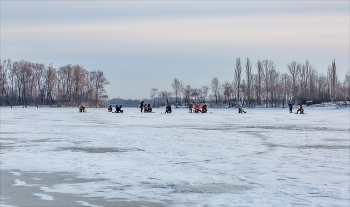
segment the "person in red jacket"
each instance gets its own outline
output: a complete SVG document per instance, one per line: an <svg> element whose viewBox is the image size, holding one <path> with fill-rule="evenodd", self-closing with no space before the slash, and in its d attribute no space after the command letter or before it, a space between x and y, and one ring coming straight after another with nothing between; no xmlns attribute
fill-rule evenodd
<svg viewBox="0 0 350 207"><path fill-rule="evenodd" d="M201 111L200 106L200 104L195 104L194 108L194 112L197 113Z"/></svg>

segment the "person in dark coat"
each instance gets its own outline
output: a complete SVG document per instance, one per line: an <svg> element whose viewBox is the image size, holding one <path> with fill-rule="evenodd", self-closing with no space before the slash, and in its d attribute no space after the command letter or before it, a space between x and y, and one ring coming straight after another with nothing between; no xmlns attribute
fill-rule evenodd
<svg viewBox="0 0 350 207"><path fill-rule="evenodd" d="M123 110L121 110L122 106L123 105L118 105L120 106L116 105L116 109L115 113L123 113Z"/></svg>
<svg viewBox="0 0 350 207"><path fill-rule="evenodd" d="M201 112L204 113L208 112L207 111L207 105L205 103L202 107L202 108Z"/></svg>
<svg viewBox="0 0 350 207"><path fill-rule="evenodd" d="M193 105L192 101L190 104L189 102L189 112L192 113Z"/></svg>
<svg viewBox="0 0 350 207"><path fill-rule="evenodd" d="M86 109L85 111L86 107L83 105L82 104L79 108L79 112L86 112Z"/></svg>
<svg viewBox="0 0 350 207"><path fill-rule="evenodd" d="M148 112L152 112L152 108L150 104L148 104L147 110Z"/></svg>
<svg viewBox="0 0 350 207"><path fill-rule="evenodd" d="M171 105L170 104L166 106L166 110L165 113L171 113L172 111Z"/></svg>
<svg viewBox="0 0 350 207"><path fill-rule="evenodd" d="M144 105L144 101L143 100L140 104L140 107L142 113L143 111Z"/></svg>
<svg viewBox="0 0 350 207"><path fill-rule="evenodd" d="M292 111L294 103L293 104L290 100L288 103L290 113L292 113Z"/></svg>

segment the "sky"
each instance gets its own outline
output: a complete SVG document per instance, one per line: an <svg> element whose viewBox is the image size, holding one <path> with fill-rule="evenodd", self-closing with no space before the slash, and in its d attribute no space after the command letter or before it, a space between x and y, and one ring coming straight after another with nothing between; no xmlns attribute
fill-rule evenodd
<svg viewBox="0 0 350 207"><path fill-rule="evenodd" d="M221 83L233 81L236 59L240 58L243 67L248 57L253 65L253 73L257 72L256 65L257 60L270 60L274 62L277 72L288 73L287 64L293 61L303 63L307 60L318 72L326 75L328 66L335 60L339 79L343 81L346 73L349 69L349 1L7 1L1 0L1 59L24 60L36 63L51 64L56 68L69 64L79 64L88 71L101 70L110 83L105 87L110 98L138 99L149 98L151 89L155 87L159 91L173 91L171 84L176 77L190 87L199 88L210 85L212 78L217 77Z"/></svg>

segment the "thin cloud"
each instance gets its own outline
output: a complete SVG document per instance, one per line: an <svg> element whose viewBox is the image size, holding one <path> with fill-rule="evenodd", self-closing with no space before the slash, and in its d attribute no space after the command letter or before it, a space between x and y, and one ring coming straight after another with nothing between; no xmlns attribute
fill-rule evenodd
<svg viewBox="0 0 350 207"><path fill-rule="evenodd" d="M178 48L197 47L201 48L224 47L228 48L237 47L299 47L312 46L317 48L336 47L349 47L349 42L348 38L349 31L345 26L348 22L346 15L338 15L330 13L328 14L311 14L299 16L290 14L282 16L273 15L241 17L232 16L220 17L205 17L156 19L152 18L140 20L118 21L111 21L103 23L89 23L61 25L32 26L14 27L6 27L2 28L2 38L5 43L13 41L11 45L16 43L16 37L23 39L21 44L32 44L36 42L37 45L51 45L54 49L63 45L79 46L80 50L86 50L85 46L93 45L95 48L95 52L99 50L97 46L101 46L103 50L118 51L118 48L124 52L129 51L129 52L146 49L152 53L152 46L156 50L173 50ZM108 45L112 46L108 49Z"/></svg>

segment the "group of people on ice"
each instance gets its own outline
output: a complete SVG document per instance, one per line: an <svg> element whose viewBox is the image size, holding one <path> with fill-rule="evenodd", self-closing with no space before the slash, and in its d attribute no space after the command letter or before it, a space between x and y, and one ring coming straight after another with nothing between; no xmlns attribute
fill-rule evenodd
<svg viewBox="0 0 350 207"><path fill-rule="evenodd" d="M200 104L195 104L195 105L192 103L190 103L189 106L189 112L191 113L195 112L193 113L206 113L207 111L207 105L205 104L201 106Z"/></svg>
<svg viewBox="0 0 350 207"><path fill-rule="evenodd" d="M123 110L121 110L122 106L123 105L116 105L116 110L112 113L123 113ZM112 112L113 110L113 109L112 105L109 105L108 110L108 112Z"/></svg>
<svg viewBox="0 0 350 207"><path fill-rule="evenodd" d="M199 104L193 104L192 102L190 103L189 104L189 112L192 113L207 113L207 104L203 104L202 106ZM152 108L150 104L144 104L144 102L143 100L140 104L140 110L145 113L152 112ZM123 105L116 105L116 110L112 113L123 113L123 110L121 110L122 106ZM300 103L300 105L297 110L296 114L301 113L299 114L304 114L304 108ZM165 113L172 113L171 103L170 105L169 103L166 107ZM293 104L290 100L288 103L289 110L291 114L292 113L294 102ZM239 105L238 109L238 113L247 113L242 107L242 105ZM82 105L79 107L79 111L82 112L86 112L85 108L86 107ZM109 105L108 110L108 112L112 112L114 110L113 109L112 105Z"/></svg>
<svg viewBox="0 0 350 207"><path fill-rule="evenodd" d="M300 114L304 114L304 107L300 104L298 109L297 110L296 114L298 114L300 111ZM290 100L288 103L290 113L292 113L292 111L294 103L293 104Z"/></svg>
<svg viewBox="0 0 350 207"><path fill-rule="evenodd" d="M152 112L152 108L150 104L144 104L144 102L143 100L140 104L140 106L141 112L148 113Z"/></svg>

